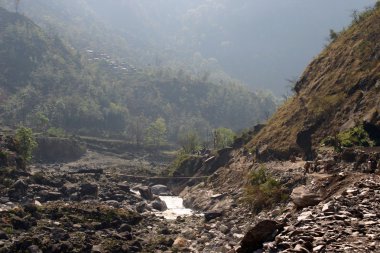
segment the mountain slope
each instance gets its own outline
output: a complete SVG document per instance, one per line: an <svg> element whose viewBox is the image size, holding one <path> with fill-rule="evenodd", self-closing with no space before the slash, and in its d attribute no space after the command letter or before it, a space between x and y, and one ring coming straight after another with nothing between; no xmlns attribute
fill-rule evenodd
<svg viewBox="0 0 380 253"><path fill-rule="evenodd" d="M124 58L130 63L138 66L153 65L187 68L192 68L196 72L213 72L216 79L219 75L226 76L221 70L257 89L271 89L277 96L287 92L286 79L299 76L305 65L321 50L330 29L339 30L347 24L352 10L361 10L365 7L373 4L374 0L296 1L289 0L285 2L262 0L255 1L243 0L236 1L230 0L179 0L126 0L114 1L92 0L35 0L33 1L21 1L19 10L45 29L58 33L78 48L95 50L115 56ZM14 0L3 0L9 9L14 10Z"/></svg>
<svg viewBox="0 0 380 253"><path fill-rule="evenodd" d="M104 54L94 55L82 55L63 42L56 36L49 36L39 27L23 15L9 12L0 8L0 18L1 22L0 35L0 109L3 122L12 125L22 123L38 130L43 130L50 127L61 128L73 133L122 136L131 139L135 139L136 132L142 133L158 119L163 118L166 124L167 136L170 141L175 141L179 133L193 128L203 136L207 136L212 128L227 127L237 130L251 125L262 120L275 109L275 104L271 96L252 92L240 85L231 82L217 83L209 81L207 77L195 77L183 71L176 71L168 69L135 69Z"/></svg>
<svg viewBox="0 0 380 253"><path fill-rule="evenodd" d="M317 57L310 64L294 87L296 94L283 105L268 122L266 126L250 143L249 147L255 147L259 151L268 155L272 153L278 157L287 158L292 152L301 153L309 157L313 151L319 145L321 140L329 135L333 136L343 131L359 125L365 120L365 127L378 131L380 130L380 120L379 116L380 108L379 94L380 90L380 7L378 3L374 10L370 10L356 17L351 27L344 31Z"/></svg>

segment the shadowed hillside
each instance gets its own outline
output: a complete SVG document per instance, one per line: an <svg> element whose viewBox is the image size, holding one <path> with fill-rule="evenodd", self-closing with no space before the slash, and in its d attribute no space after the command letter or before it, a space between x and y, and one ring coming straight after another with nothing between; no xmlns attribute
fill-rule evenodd
<svg viewBox="0 0 380 253"><path fill-rule="evenodd" d="M146 139L155 137L153 131L149 137L148 130L153 129L160 123L161 139L175 142L179 134L194 129L202 137L206 137L213 128L226 127L236 130L242 129L262 120L273 112L276 106L273 97L269 94L253 92L239 84L231 81L221 81L217 83L209 80L207 76L195 77L184 70L158 69L149 68L137 69L112 58L108 55L93 51L89 54L83 55L64 42L57 36L49 35L25 16L0 9L0 98L0 113L5 124L12 125L21 123L31 127L38 131L45 131L49 129L56 133L69 132L79 134L121 137L140 144Z"/></svg>

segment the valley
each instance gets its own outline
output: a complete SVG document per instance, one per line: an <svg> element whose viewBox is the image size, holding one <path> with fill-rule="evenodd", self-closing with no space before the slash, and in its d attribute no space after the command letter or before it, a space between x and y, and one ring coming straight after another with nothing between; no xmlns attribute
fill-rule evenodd
<svg viewBox="0 0 380 253"><path fill-rule="evenodd" d="M152 15L154 7L126 1L113 5L84 1L51 2L39 0L34 2L0 1L0 252L56 253L63 252L116 253L120 252L167 253L185 252L220 253L272 253L380 252L380 1L361 12L354 12L351 23L340 32L330 31L329 43L311 62L300 77L292 82L292 94L280 100L267 91L254 90L232 78L219 67L209 68L213 61L200 56L181 61L187 52L169 57L175 47L159 36L149 33L161 31L153 20L162 20ZM125 9L144 20L138 22L132 14L125 28L119 24L117 32L106 25L104 18L114 21ZM212 6L221 11L233 3L208 1L191 12L195 14ZM122 8L112 17L108 16L105 6ZM181 9L178 5L173 13L164 19L176 18ZM160 53L173 64L169 66L156 55ZM145 59L155 60L155 64L146 64ZM158 51L167 46L173 50Z"/></svg>

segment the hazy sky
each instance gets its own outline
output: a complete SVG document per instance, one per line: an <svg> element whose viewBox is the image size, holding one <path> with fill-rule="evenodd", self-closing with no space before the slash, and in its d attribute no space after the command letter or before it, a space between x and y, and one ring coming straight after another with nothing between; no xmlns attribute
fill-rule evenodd
<svg viewBox="0 0 380 253"><path fill-rule="evenodd" d="M55 14L70 13L75 13L82 16L91 13L98 19L121 32L130 43L129 47L136 50L142 59L153 62L157 56L162 57L162 62L170 62L170 57L177 57L176 61L183 61L197 55L201 55L212 63L219 66L232 77L242 80L254 89L269 89L277 95L285 94L288 84L286 79L293 79L299 77L308 64L323 48L327 43L330 28L339 31L351 23L353 10L361 10L374 4L376 0L111 0L107 1L103 0L31 0L22 2L22 11L28 13L34 3L34 17L40 18L38 5L55 6L55 10L63 10ZM54 19L58 16L53 14Z"/></svg>
<svg viewBox="0 0 380 253"><path fill-rule="evenodd" d="M114 25L131 32L136 28L135 32L165 45L172 43L173 38L181 38L181 42L190 49L199 52L206 58L216 58L226 72L255 88L271 89L277 96L285 93L287 82L284 80L298 77L306 66L323 48L329 35L329 29L339 30L350 24L352 11L356 9L361 9L374 4L375 0L204 0L134 0L114 2L103 1L91 2L100 16Z"/></svg>

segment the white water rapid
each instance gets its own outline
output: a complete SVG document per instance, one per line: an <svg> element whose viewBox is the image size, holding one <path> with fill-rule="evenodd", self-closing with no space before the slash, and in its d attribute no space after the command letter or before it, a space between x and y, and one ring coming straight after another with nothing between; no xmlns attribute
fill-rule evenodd
<svg viewBox="0 0 380 253"><path fill-rule="evenodd" d="M167 219L172 220L177 218L177 216L188 216L193 214L194 212L190 209L184 207L183 204L183 199L177 196L160 196L160 199L166 203L168 209L166 211L162 212L161 213L163 217Z"/></svg>

